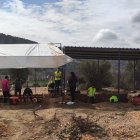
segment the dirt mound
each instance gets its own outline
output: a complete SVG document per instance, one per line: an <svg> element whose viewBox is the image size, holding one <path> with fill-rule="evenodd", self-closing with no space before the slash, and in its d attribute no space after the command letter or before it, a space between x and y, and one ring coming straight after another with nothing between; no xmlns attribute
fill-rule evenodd
<svg viewBox="0 0 140 140"><path fill-rule="evenodd" d="M104 129L102 127L95 123L89 120L89 116L88 116L85 118L81 117L83 116L77 116L77 118L75 114L73 114L72 117L68 123L62 128L61 129L57 135L60 140L64 140L66 139L73 140L77 140L86 139L90 137L90 139L99 139L104 138L104 140L108 140L108 136Z"/></svg>
<svg viewBox="0 0 140 140"><path fill-rule="evenodd" d="M5 122L0 122L0 138L7 137L9 133L9 128L7 123Z"/></svg>
<svg viewBox="0 0 140 140"><path fill-rule="evenodd" d="M35 106L31 103L27 104L15 105L16 106L5 104L0 104L0 139L5 140L14 140L18 139L23 140L57 140L55 139L62 140L66 140L64 139L71 140L119 140L117 139L124 140L139 140L140 138L140 107L133 106L129 103L118 103L112 104L108 102L96 103L94 106L90 104L81 102L77 102L73 105L59 104L60 98L51 98L47 97L43 103Z"/></svg>
<svg viewBox="0 0 140 140"><path fill-rule="evenodd" d="M24 123L24 127L26 127L21 136L20 139L24 139L27 138L30 140L37 140L45 139L56 140L54 139L63 140L67 140L65 139L72 140L98 140L102 139L107 140L109 139L108 135L102 127L92 120L90 119L88 115L83 116L79 115L77 115L74 113L70 113L66 112L62 113L63 111L58 109L56 113L55 111L54 115L51 114L52 116L48 118L39 116L39 115L34 118L36 119L34 119L29 122ZM66 116L64 117L62 119L62 116ZM27 129L31 131L30 132L28 131L27 130ZM52 111L51 109L49 112ZM38 114L40 114L39 111ZM23 134L24 132L24 136Z"/></svg>

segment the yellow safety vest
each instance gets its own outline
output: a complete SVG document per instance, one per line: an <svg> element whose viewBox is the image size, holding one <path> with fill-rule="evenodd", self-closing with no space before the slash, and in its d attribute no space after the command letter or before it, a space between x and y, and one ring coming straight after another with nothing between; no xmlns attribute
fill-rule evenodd
<svg viewBox="0 0 140 140"><path fill-rule="evenodd" d="M118 97L113 95L114 96L111 96L109 100L111 101L109 102L118 102Z"/></svg>
<svg viewBox="0 0 140 140"><path fill-rule="evenodd" d="M93 97L95 94L96 90L97 89L93 87L89 87L88 90L88 95L89 97Z"/></svg>
<svg viewBox="0 0 140 140"><path fill-rule="evenodd" d="M55 71L54 76L55 74L55 80L61 80L61 75L62 75L61 71Z"/></svg>

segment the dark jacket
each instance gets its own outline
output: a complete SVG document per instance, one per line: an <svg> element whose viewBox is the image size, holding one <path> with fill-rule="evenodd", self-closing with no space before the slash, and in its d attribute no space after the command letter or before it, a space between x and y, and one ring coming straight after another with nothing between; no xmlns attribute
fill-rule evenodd
<svg viewBox="0 0 140 140"><path fill-rule="evenodd" d="M71 76L68 81L69 87L72 88L76 88L77 78L76 76Z"/></svg>
<svg viewBox="0 0 140 140"><path fill-rule="evenodd" d="M31 96L33 94L32 90L28 87L26 87L23 93L23 96Z"/></svg>

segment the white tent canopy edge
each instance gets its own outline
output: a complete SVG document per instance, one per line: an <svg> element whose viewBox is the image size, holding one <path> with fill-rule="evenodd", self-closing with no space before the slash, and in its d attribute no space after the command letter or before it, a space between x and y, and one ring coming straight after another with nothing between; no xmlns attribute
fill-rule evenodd
<svg viewBox="0 0 140 140"><path fill-rule="evenodd" d="M3 68L56 68L66 64L73 61L73 59L66 55L57 47L53 44L0 44L0 66L1 70Z"/></svg>

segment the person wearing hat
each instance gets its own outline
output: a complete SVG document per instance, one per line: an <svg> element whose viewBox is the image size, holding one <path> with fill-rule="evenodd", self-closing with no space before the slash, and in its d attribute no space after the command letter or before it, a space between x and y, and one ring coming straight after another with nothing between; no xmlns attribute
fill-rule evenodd
<svg viewBox="0 0 140 140"><path fill-rule="evenodd" d="M95 102L95 95L96 89L94 85L92 85L88 88L87 92L89 99L88 103L89 102L91 102L93 105Z"/></svg>

